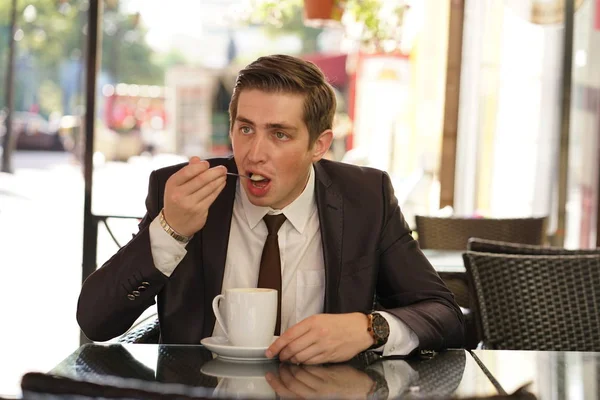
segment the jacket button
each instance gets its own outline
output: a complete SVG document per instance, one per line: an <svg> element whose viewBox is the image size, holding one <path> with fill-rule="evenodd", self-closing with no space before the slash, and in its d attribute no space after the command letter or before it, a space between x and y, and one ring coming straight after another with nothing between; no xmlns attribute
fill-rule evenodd
<svg viewBox="0 0 600 400"><path fill-rule="evenodd" d="M141 284L141 285L146 286L150 286L150 283L146 281L143 281Z"/></svg>
<svg viewBox="0 0 600 400"><path fill-rule="evenodd" d="M142 285L138 286L137 290L140 292L142 292L146 290L148 288L145 286L140 286Z"/></svg>
<svg viewBox="0 0 600 400"><path fill-rule="evenodd" d="M127 296L129 300L135 300L136 297L132 294L128 294Z"/></svg>
<svg viewBox="0 0 600 400"><path fill-rule="evenodd" d="M132 294L136 297L140 296L140 292L136 290L135 290L131 292L133 293Z"/></svg>

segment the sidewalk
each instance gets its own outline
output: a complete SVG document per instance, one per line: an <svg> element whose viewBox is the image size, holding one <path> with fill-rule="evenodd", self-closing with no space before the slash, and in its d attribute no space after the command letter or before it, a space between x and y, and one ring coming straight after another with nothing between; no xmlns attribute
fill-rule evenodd
<svg viewBox="0 0 600 400"><path fill-rule="evenodd" d="M0 363L0 375L3 383L18 383L22 372L32 370L47 371L77 347L79 339L79 330L74 316L81 276L80 269L82 254L83 184L77 166L70 165L68 153L43 153L42 158L32 153L16 153L15 158L15 175L0 173L0 264L5 284L0 292L3 327L0 331L0 341L5 344L3 363ZM19 390L2 387L2 392Z"/></svg>
<svg viewBox="0 0 600 400"><path fill-rule="evenodd" d="M23 373L27 371L48 371L79 346L79 329L75 316L81 280L83 229L84 183L81 167L74 163L70 154L50 152L16 152L14 159L15 174L0 173L0 264L5 284L0 293L2 324L0 331L0 342L5 344L0 371L0 393L20 393L18 384ZM112 163L96 168L94 174L94 202L104 204L110 210L143 215L149 172L156 166L150 162L134 164ZM104 228L100 225L98 240L98 263L102 263L118 250L116 246ZM137 220L114 220L111 225L118 239L124 244L137 229Z"/></svg>

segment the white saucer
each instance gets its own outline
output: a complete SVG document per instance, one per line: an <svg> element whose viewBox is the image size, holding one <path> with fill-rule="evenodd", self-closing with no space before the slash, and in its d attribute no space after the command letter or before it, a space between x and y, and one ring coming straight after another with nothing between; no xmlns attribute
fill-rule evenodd
<svg viewBox="0 0 600 400"><path fill-rule="evenodd" d="M271 361L265 356L265 352L269 346L261 347L249 347L233 346L226 337L220 336L214 336L212 337L208 337L201 340L202 345L222 359L231 361L242 362ZM274 336L273 341L276 340L279 336Z"/></svg>
<svg viewBox="0 0 600 400"><path fill-rule="evenodd" d="M222 359L219 357L209 361L202 366L201 371L203 374L219 378L264 378L267 373L270 372L274 374L278 374L279 363L275 360L267 360L272 362L244 363L237 361L234 362Z"/></svg>

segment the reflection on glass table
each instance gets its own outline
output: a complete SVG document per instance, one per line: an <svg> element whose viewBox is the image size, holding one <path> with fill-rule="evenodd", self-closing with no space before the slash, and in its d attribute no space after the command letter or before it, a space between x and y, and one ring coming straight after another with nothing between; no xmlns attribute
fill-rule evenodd
<svg viewBox="0 0 600 400"><path fill-rule="evenodd" d="M140 344L112 345L87 344L77 350L47 374L27 374L22 384L26 398L45 398L50 392L60 396L71 395L86 397L166 398L181 397L195 398L204 397L247 397L270 398L282 397L389 398L395 397L436 398L488 396L497 394L493 385L470 355L463 350L453 350L435 354L432 358L382 359L372 353L363 354L346 363L315 366L300 366L276 361L240 363L221 360L201 346L144 345Z"/></svg>
<svg viewBox="0 0 600 400"><path fill-rule="evenodd" d="M593 400L600 399L600 353L569 352L515 351L501 350L503 351L475 350L474 353L496 379L502 390L511 393L526 384L531 383L528 389L540 400L552 399Z"/></svg>
<svg viewBox="0 0 600 400"><path fill-rule="evenodd" d="M202 374L216 378L218 382L212 394L216 397L244 397L275 398L276 394L274 390L265 377L269 374L273 374L278 375L279 363L274 361L255 363L242 363L226 361L219 358L216 358L205 363L201 369Z"/></svg>

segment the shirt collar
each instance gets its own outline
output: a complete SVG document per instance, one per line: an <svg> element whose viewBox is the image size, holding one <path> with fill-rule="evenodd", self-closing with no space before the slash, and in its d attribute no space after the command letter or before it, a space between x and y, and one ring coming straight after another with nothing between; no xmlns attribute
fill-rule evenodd
<svg viewBox="0 0 600 400"><path fill-rule="evenodd" d="M314 192L315 182L315 177L314 166L311 165L308 181L302 193L290 204L281 210L276 210L269 207L262 207L254 205L250 202L245 191L241 186L238 179L236 194L240 196L245 216L251 230L256 227L266 214L278 214L283 213L293 226L299 233L303 233L305 227L315 205L315 196Z"/></svg>

